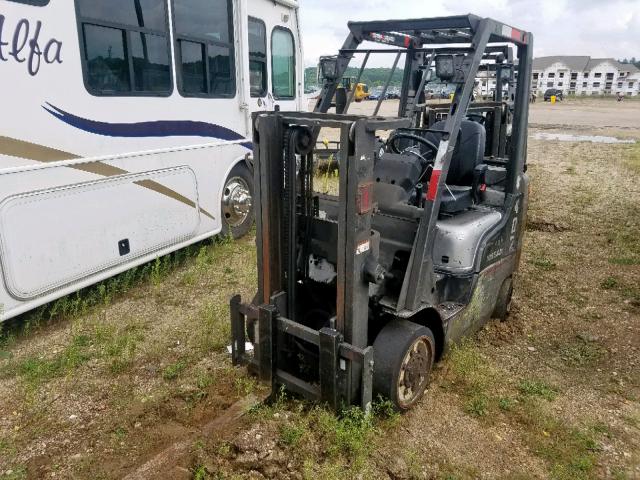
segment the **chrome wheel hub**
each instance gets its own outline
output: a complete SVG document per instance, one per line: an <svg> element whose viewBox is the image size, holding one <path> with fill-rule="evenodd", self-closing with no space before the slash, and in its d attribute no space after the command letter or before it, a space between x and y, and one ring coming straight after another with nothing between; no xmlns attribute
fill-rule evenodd
<svg viewBox="0 0 640 480"><path fill-rule="evenodd" d="M233 177L228 180L224 188L222 202L222 212L228 225L232 227L236 227L240 225L246 220L250 213L252 206L252 197L247 183L242 177Z"/></svg>

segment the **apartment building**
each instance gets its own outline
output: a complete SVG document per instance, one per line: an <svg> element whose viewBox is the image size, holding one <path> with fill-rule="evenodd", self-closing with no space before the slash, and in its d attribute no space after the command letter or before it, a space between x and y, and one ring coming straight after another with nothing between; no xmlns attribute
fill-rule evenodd
<svg viewBox="0 0 640 480"><path fill-rule="evenodd" d="M640 70L631 64L622 64L611 58L593 58L586 56L551 56L534 58L533 69L532 89L538 92L543 92L549 88L556 88L561 90L567 95L613 95L621 92L625 95L631 96L640 95Z"/></svg>

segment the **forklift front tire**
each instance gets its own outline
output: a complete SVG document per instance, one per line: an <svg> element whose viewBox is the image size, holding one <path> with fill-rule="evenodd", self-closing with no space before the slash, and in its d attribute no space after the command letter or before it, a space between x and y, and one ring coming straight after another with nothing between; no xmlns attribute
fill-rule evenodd
<svg viewBox="0 0 640 480"><path fill-rule="evenodd" d="M511 276L503 281L503 283L499 291L492 317L500 320L501 321L506 321L510 313L513 290L513 281Z"/></svg>
<svg viewBox="0 0 640 480"><path fill-rule="evenodd" d="M423 395L428 385L430 374L435 358L435 341L434 336L430 329L406 320L393 320L384 327L375 339L373 346L374 364L373 385L374 393L390 400L398 410L404 411L409 409L417 403Z"/></svg>

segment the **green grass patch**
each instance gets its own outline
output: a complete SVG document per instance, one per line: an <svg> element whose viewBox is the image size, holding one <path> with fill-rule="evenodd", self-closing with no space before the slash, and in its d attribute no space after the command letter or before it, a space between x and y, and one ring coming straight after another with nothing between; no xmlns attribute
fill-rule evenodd
<svg viewBox="0 0 640 480"><path fill-rule="evenodd" d="M538 380L529 380L523 380L519 383L518 388L519 392L524 396L533 396L542 398L548 401L551 401L555 399L557 395L557 390L553 387L542 381Z"/></svg>
<svg viewBox="0 0 640 480"><path fill-rule="evenodd" d="M624 257L613 257L609 259L609 263L615 265L627 266L634 265L640 265L640 258Z"/></svg>
<svg viewBox="0 0 640 480"><path fill-rule="evenodd" d="M605 353L605 349L600 345L594 341L586 341L582 339L576 339L576 341L562 345L559 350L560 356L564 362L575 367L587 367L592 366L602 359Z"/></svg>
<svg viewBox="0 0 640 480"><path fill-rule="evenodd" d="M280 425L279 431L279 441L283 444L287 446L294 446L298 445L304 434L305 430L303 426L298 424L291 424L288 423Z"/></svg>
<svg viewBox="0 0 640 480"><path fill-rule="evenodd" d="M447 356L447 372L445 376L449 386L460 393L463 397L464 409L468 414L478 417L485 417L497 403L497 399L493 395L498 380L497 375L480 353L476 345L469 339L464 339L461 343L452 346Z"/></svg>
<svg viewBox="0 0 640 480"><path fill-rule="evenodd" d="M610 276L609 276L603 280L600 285L601 288L605 290L609 290L617 288L619 285L619 281L616 277Z"/></svg>
<svg viewBox="0 0 640 480"><path fill-rule="evenodd" d="M169 381L174 380L179 377L182 372L183 372L187 365L184 361L180 360L165 367L162 372L162 379Z"/></svg>
<svg viewBox="0 0 640 480"><path fill-rule="evenodd" d="M531 262L535 267L544 271L551 271L556 269L557 265L552 261L548 259L544 258L535 258L531 260Z"/></svg>
<svg viewBox="0 0 640 480"><path fill-rule="evenodd" d="M640 174L640 144L636 143L631 145L627 148L626 155L624 156L626 165L634 172Z"/></svg>

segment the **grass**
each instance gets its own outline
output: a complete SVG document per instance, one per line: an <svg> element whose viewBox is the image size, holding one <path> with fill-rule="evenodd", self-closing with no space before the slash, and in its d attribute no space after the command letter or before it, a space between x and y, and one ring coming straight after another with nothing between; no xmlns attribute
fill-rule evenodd
<svg viewBox="0 0 640 480"><path fill-rule="evenodd" d="M97 307L104 307L109 305L116 299L121 298L134 287L149 282L153 285L157 285L178 267L183 265L189 259L208 255L210 250L208 243L200 243L182 249L126 271L113 277L63 297L7 322L0 324L0 351L8 339L25 338L44 324L64 319L72 320L88 314ZM227 243L228 238L213 240L215 244Z"/></svg>
<svg viewBox="0 0 640 480"><path fill-rule="evenodd" d="M315 405L290 399L282 389L271 404L257 406L249 413L254 422L274 425L277 432L277 440L290 462L301 467L303 478L317 479L352 478L362 474L367 479L367 469L374 465L371 458L379 435L396 422L400 418L390 402L377 398L369 415L357 407L344 408L338 415L321 405Z"/></svg>
<svg viewBox="0 0 640 480"><path fill-rule="evenodd" d="M164 380L171 381L177 379L186 367L186 363L183 361L177 361L177 362L170 364L163 369L162 373L162 377Z"/></svg>
<svg viewBox="0 0 640 480"><path fill-rule="evenodd" d="M465 412L475 417L483 417L488 414L495 400L490 394L495 381L495 372L489 365L485 358L481 356L479 349L471 340L466 339L457 345L453 345L448 354L449 371L446 375L449 385L463 395Z"/></svg>
<svg viewBox="0 0 640 480"><path fill-rule="evenodd" d="M533 396L542 398L546 400L551 401L555 399L557 395L556 389L542 381L538 380L522 380L518 386L518 389L521 394L525 396Z"/></svg>
<svg viewBox="0 0 640 480"><path fill-rule="evenodd" d="M640 174L640 143L636 143L629 146L625 156L624 154L624 159L627 166L634 172Z"/></svg>
<svg viewBox="0 0 640 480"><path fill-rule="evenodd" d="M557 267L556 263L546 258L535 258L531 260L531 264L540 269L544 271L552 271L556 269Z"/></svg>
<svg viewBox="0 0 640 480"><path fill-rule="evenodd" d="M610 276L609 276L603 280L600 285L601 288L605 290L609 290L614 289L619 286L619 281L616 277Z"/></svg>
<svg viewBox="0 0 640 480"><path fill-rule="evenodd" d="M588 341L581 339L576 339L576 341L571 342L562 346L559 350L560 357L564 362L573 367L592 367L604 357L606 350L595 341Z"/></svg>

